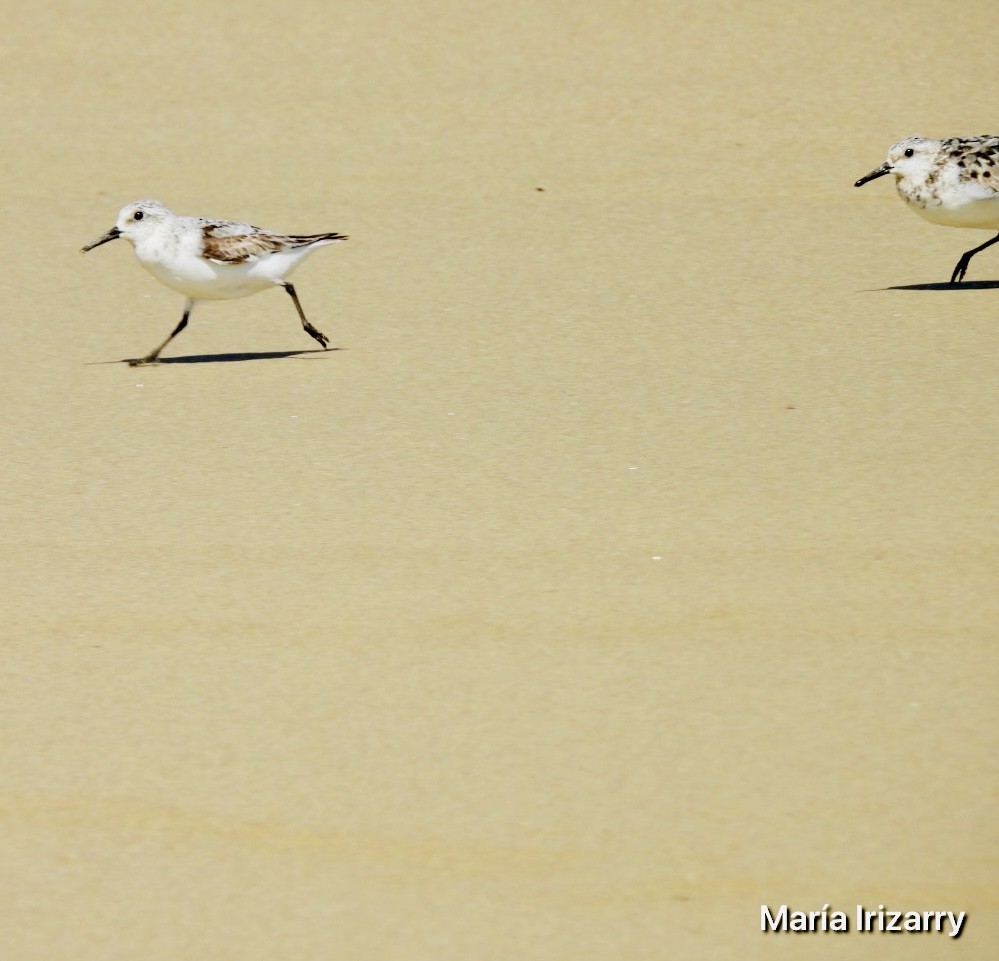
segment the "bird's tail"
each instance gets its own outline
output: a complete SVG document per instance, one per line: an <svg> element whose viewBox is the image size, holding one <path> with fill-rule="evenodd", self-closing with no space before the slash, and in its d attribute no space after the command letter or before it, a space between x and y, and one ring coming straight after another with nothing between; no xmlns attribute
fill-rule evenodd
<svg viewBox="0 0 999 961"><path fill-rule="evenodd" d="M333 232L314 235L307 235L289 236L288 238L294 246L305 246L323 243L333 243L347 240L348 236Z"/></svg>

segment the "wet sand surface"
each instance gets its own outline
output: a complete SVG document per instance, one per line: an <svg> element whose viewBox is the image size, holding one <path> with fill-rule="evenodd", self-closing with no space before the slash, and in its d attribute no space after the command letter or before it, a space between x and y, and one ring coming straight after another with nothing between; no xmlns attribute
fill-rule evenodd
<svg viewBox="0 0 999 961"><path fill-rule="evenodd" d="M888 179L852 189L901 136L998 133L995 113L974 91L996 62L994 4L972 0L958 19L921 0L899 10L860 3L469 4L57 3L10 10L1 36L8 231L3 289L3 571L0 920L8 957L26 961L369 959L475 961L993 957L999 943L996 891L997 362L999 254L982 252L960 290L944 285L958 256L987 235L930 226L906 211ZM317 352L281 291L199 308L157 368L129 369L176 325L184 301L142 271L125 241L77 254L138 197L157 197L181 213L231 217L294 233L341 230L350 242L316 252L294 279L307 314L340 350ZM876 908L967 911L964 935L760 934L760 906Z"/></svg>

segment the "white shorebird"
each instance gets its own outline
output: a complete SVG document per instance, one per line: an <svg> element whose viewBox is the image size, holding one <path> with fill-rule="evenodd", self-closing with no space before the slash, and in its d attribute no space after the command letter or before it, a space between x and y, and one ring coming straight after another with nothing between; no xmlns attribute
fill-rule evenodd
<svg viewBox="0 0 999 961"><path fill-rule="evenodd" d="M218 300L244 297L275 286L283 287L291 297L305 331L327 350L329 340L307 320L293 285L285 279L315 248L348 239L343 235L334 232L311 235L287 235L271 232L241 222L177 216L156 200L140 200L122 207L115 226L100 238L82 248L83 253L121 236L130 241L141 264L161 283L185 295L187 299L182 319L166 340L144 358L128 361L132 367L156 363L163 348L185 328L195 303L201 300Z"/></svg>
<svg viewBox="0 0 999 961"><path fill-rule="evenodd" d="M856 187L890 173L894 175L898 193L910 208L930 222L946 226L993 230L999 230L999 136L973 136L937 140L921 137L912 137L891 145L886 162L855 182ZM962 255L952 273L950 283L959 283L965 276L971 259L978 253L999 241L998 235Z"/></svg>

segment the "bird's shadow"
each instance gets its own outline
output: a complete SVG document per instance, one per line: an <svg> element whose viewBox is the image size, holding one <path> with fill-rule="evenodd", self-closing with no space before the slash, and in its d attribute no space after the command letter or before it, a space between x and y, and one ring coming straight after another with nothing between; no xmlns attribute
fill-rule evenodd
<svg viewBox="0 0 999 961"><path fill-rule="evenodd" d="M873 289L882 291L891 290L916 291L947 291L976 290L999 289L999 280L989 280L987 281L966 281L958 283L942 282L892 286L884 288Z"/></svg>
<svg viewBox="0 0 999 961"><path fill-rule="evenodd" d="M251 352L208 354L162 357L152 364L135 366L160 366L174 364L226 363L280 359L299 357L314 359L311 355L320 355L342 350L347 348L334 347L326 349ZM121 364L132 365L132 359L125 359L99 362L93 364Z"/></svg>

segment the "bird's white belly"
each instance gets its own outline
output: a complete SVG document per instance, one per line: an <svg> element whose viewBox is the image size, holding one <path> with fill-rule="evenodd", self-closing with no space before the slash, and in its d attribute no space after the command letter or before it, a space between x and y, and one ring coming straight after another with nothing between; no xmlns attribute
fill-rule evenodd
<svg viewBox="0 0 999 961"><path fill-rule="evenodd" d="M925 207L914 204L909 204L913 210L932 223L940 225L976 229L999 230L999 199L992 201L976 201L959 206L945 207Z"/></svg>
<svg viewBox="0 0 999 961"><path fill-rule="evenodd" d="M905 184L898 184L898 193L912 210L934 224L965 228L999 230L999 193L976 184L968 184L935 192L913 188Z"/></svg>
<svg viewBox="0 0 999 961"><path fill-rule="evenodd" d="M252 265L240 264L235 265L214 263L199 257L178 258L168 264L158 260L148 260L140 257L140 263L163 284L195 300L221 300L245 297L274 285L274 279L253 274Z"/></svg>

